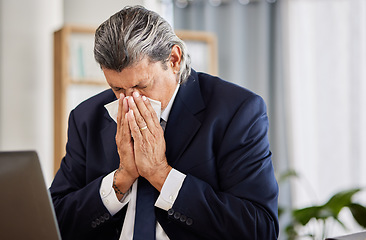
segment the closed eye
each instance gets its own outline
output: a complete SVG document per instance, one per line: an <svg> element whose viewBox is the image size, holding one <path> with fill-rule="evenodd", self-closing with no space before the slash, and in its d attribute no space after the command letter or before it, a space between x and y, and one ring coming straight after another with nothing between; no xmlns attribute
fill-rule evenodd
<svg viewBox="0 0 366 240"><path fill-rule="evenodd" d="M113 90L117 92L122 90L122 88L116 87L112 87Z"/></svg>
<svg viewBox="0 0 366 240"><path fill-rule="evenodd" d="M145 86L147 85L139 86L140 85L136 86L137 88L142 89L147 88L147 86Z"/></svg>

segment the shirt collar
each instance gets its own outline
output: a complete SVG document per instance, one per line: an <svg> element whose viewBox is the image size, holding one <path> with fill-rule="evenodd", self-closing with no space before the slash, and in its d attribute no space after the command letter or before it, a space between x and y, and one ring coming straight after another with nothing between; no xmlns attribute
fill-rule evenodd
<svg viewBox="0 0 366 240"><path fill-rule="evenodd" d="M174 101L180 86L180 84L177 84L177 86L174 93L169 102L167 106L161 114L161 118L165 121L167 122L169 117L170 112Z"/></svg>

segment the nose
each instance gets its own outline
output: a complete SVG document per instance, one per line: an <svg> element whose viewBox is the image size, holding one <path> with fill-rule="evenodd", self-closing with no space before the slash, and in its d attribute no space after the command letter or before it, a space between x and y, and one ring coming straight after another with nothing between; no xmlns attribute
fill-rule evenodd
<svg viewBox="0 0 366 240"><path fill-rule="evenodd" d="M142 94L135 88L130 88L128 89L127 89L125 93L127 97L128 96L132 96L133 92L139 92L137 93Z"/></svg>
<svg viewBox="0 0 366 240"><path fill-rule="evenodd" d="M130 88L126 90L125 95L128 96L132 96L132 94L134 90L133 88Z"/></svg>

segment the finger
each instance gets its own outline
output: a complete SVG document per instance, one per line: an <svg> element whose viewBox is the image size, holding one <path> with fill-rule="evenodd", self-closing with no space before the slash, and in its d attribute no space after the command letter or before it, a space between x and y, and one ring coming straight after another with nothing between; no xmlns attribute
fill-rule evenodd
<svg viewBox="0 0 366 240"><path fill-rule="evenodd" d="M155 110L152 107L149 100L144 96L141 96L138 92L134 92L133 95L135 102L139 110L139 112L142 117L149 128L150 130L156 128L158 125L159 127L159 122L157 118Z"/></svg>
<svg viewBox="0 0 366 240"><path fill-rule="evenodd" d="M148 98L144 96L141 97L142 102L147 110L151 115L151 117L150 118L146 117L147 121L146 122L152 135L155 136L163 135L164 134L161 127L160 123L160 119L158 119L157 115Z"/></svg>
<svg viewBox="0 0 366 240"><path fill-rule="evenodd" d="M144 96L141 97L146 107L149 111L151 114L152 112L152 119L154 123L155 124L160 125L160 119L158 119L157 115L148 98Z"/></svg>
<svg viewBox="0 0 366 240"><path fill-rule="evenodd" d="M119 137L121 133L122 119L122 112L123 108L122 107L123 103L123 99L121 94L120 97L118 100L118 104L117 121L117 129L116 138L118 138Z"/></svg>
<svg viewBox="0 0 366 240"><path fill-rule="evenodd" d="M117 147L118 147L125 142L130 142L131 140L131 134L129 130L128 123L125 116L128 111L128 103L126 98L121 94L121 98L119 100L119 104L117 118L117 128L116 139Z"/></svg>
<svg viewBox="0 0 366 240"><path fill-rule="evenodd" d="M125 115L128 110L128 104L126 99L125 98L124 94L121 93L118 102L117 122L117 134L119 134L121 129L123 120Z"/></svg>
<svg viewBox="0 0 366 240"><path fill-rule="evenodd" d="M130 110L127 114L127 119L130 131L131 131L131 134L135 142L136 141L140 141L142 138L142 132L144 131L148 131L148 129L142 130L140 130L140 128L137 123L136 120L134 111L131 108Z"/></svg>
<svg viewBox="0 0 366 240"><path fill-rule="evenodd" d="M123 112L123 116L127 113L129 109L127 99L127 97L123 97L123 110L122 108ZM121 96L123 95L124 96L122 93Z"/></svg>
<svg viewBox="0 0 366 240"><path fill-rule="evenodd" d="M140 129L144 131L146 128L147 124L143 116L141 115L140 110L137 106L133 96L128 99L129 106L133 113L132 115L134 116L134 120L139 128ZM139 96L138 98L140 98Z"/></svg>
<svg viewBox="0 0 366 240"><path fill-rule="evenodd" d="M125 142L126 140L126 144L127 142L128 144L132 142L131 131L129 126L127 114L129 113L126 113L123 121L122 132L123 138Z"/></svg>

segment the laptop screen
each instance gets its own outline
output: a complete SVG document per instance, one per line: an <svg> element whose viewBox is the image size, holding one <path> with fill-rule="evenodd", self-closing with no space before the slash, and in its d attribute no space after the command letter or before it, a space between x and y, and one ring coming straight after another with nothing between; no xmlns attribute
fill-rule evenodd
<svg viewBox="0 0 366 240"><path fill-rule="evenodd" d="M45 183L37 154L33 151L23 151L19 152L0 152L0 187L1 191L0 204L0 210L1 214L0 223L0 239L61 239L50 196Z"/></svg>

